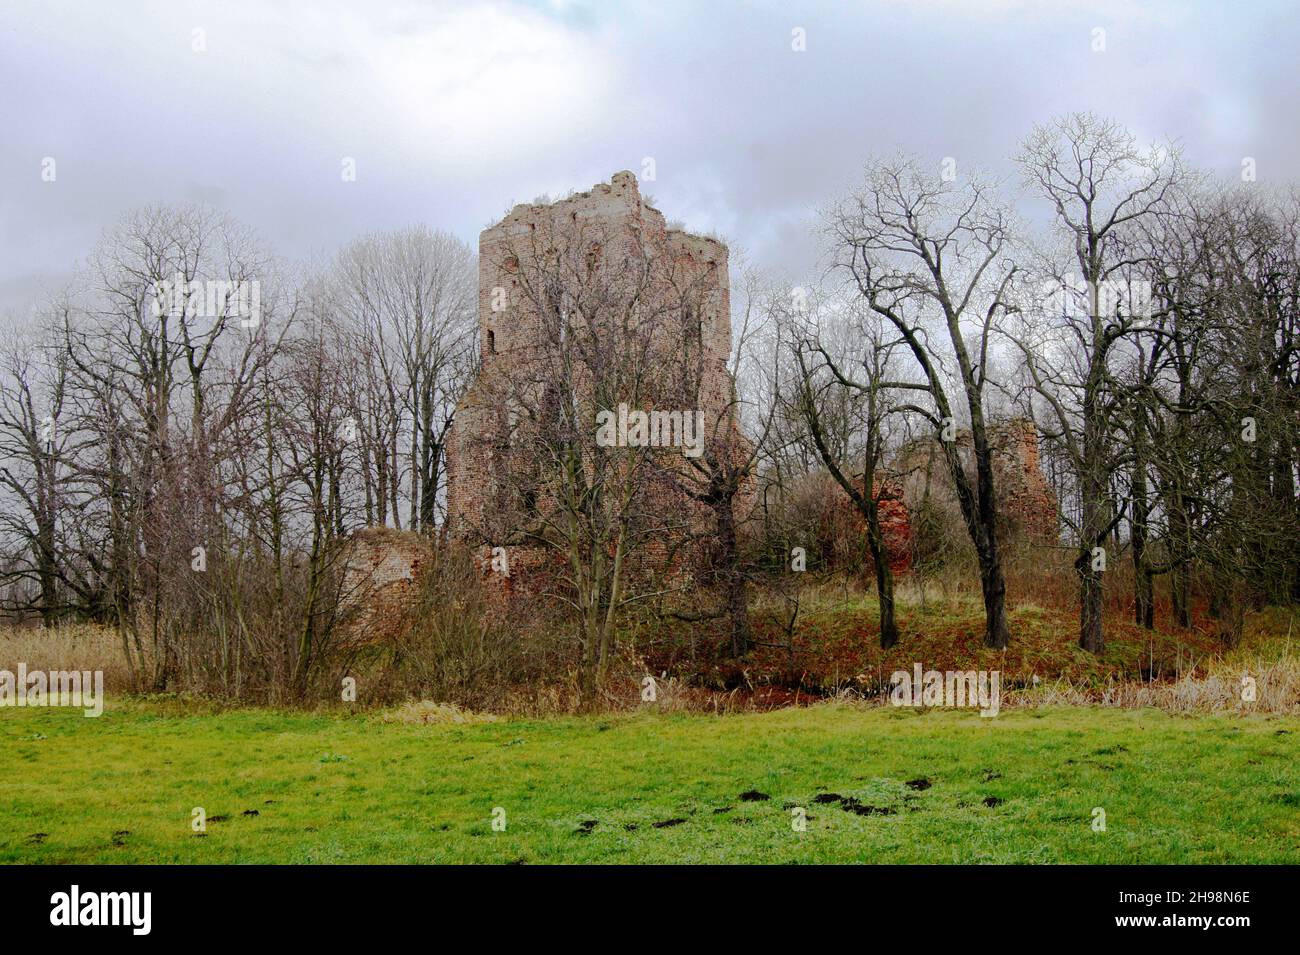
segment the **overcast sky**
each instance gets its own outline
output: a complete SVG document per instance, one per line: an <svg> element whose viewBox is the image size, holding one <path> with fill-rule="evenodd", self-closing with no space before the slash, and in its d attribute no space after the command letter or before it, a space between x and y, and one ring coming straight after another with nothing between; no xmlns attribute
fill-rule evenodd
<svg viewBox="0 0 1300 955"><path fill-rule="evenodd" d="M106 226L131 207L155 201L205 200L256 227L274 249L297 260L328 253L357 234L420 222L450 230L476 247L478 232L515 202L582 189L653 158L655 181L641 184L667 216L697 231L716 230L759 262L799 276L816 260L810 229L816 205L844 190L870 153L903 147L929 159L1010 172L1007 160L1033 123L1085 108L1116 117L1143 138L1177 137L1192 163L1236 176L1244 156L1255 157L1260 182L1300 179L1300 16L1294 2L1030 2L991 0L768 3L548 0L529 2L162 0L0 0L0 310L17 309L68 277ZM343 158L355 159L356 182L342 180ZM806 50L792 50L794 29L804 30ZM53 183L42 179L45 158L55 159Z"/></svg>

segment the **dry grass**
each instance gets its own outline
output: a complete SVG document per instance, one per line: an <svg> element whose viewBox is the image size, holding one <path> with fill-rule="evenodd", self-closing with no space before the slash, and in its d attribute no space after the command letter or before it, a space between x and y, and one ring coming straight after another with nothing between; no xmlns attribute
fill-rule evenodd
<svg viewBox="0 0 1300 955"><path fill-rule="evenodd" d="M645 683L652 671L643 661L624 650L616 656L611 677L598 700L588 703L581 698L577 670L573 668L555 679L511 688L498 697L491 711L512 718L539 718L595 712L606 713L652 712L657 713L706 713L722 715L766 709L771 707L756 705L750 695L738 691L723 693L691 685L683 678L663 673L653 674L653 690Z"/></svg>
<svg viewBox="0 0 1300 955"><path fill-rule="evenodd" d="M1295 609L1273 608L1248 616L1241 644L1230 652L1193 662L1169 681L1110 681L1104 686L1090 686L1063 680L1007 693L1003 706L1097 705L1130 708L1154 707L1172 713L1259 713L1279 715L1300 715L1300 657L1295 644Z"/></svg>
<svg viewBox="0 0 1300 955"><path fill-rule="evenodd" d="M91 624L63 624L50 629L35 627L0 627L0 669L16 671L19 664L25 664L28 670L56 671L60 670L103 671L105 690L116 693L129 692L131 682L119 634L115 629Z"/></svg>
<svg viewBox="0 0 1300 955"><path fill-rule="evenodd" d="M463 724L476 724L496 721L497 717L491 714L473 712L454 705L430 700L407 701L398 707L383 712L378 717L381 722L432 725Z"/></svg>
<svg viewBox="0 0 1300 955"><path fill-rule="evenodd" d="M1075 685L1063 680L1031 689L1009 691L1003 702L1003 706L1062 706L1095 705L1128 708L1152 707L1173 713L1264 713L1278 715L1300 715L1300 662L1292 660L1270 664L1259 664L1253 667L1234 667L1218 663L1217 671L1205 676L1184 675L1171 682L1114 682L1102 688ZM1247 679L1255 682L1255 698L1248 701L1245 688Z"/></svg>

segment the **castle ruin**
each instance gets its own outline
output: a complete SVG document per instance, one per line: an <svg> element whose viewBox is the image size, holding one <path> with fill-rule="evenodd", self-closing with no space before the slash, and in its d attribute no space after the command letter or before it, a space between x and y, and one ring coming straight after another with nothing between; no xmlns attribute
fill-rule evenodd
<svg viewBox="0 0 1300 955"><path fill-rule="evenodd" d="M446 533L478 549L481 569L507 592L545 590L560 557L521 531L553 504L544 467L548 434L561 425L567 405L583 403L583 414L570 422L579 443L598 441L595 407L615 418L620 439L645 424L655 447L662 425L708 444L710 453L735 458L751 451L734 414L734 383L728 368L731 340L727 245L674 227L641 196L636 177L625 170L591 189L556 201L521 204L480 234L478 323L480 349L478 374L457 406L447 445L448 501ZM1053 543L1058 533L1056 500L1039 467L1036 429L1024 418L990 426L1003 527L1008 536ZM902 572L910 564L911 519L921 507L937 506L957 520L955 495L937 439L922 439L902 448L891 463L891 491L881 503L892 566ZM649 482L644 509L672 517L636 557L643 576L689 583L694 569L707 561L708 540L718 517L672 479ZM408 601L424 544L361 533L349 574L374 577L384 616ZM748 481L730 516L737 523L757 504L753 483ZM602 369L617 364L616 389L602 391ZM958 452L970 463L970 433L959 432ZM499 548L509 549L509 568L494 566L492 555ZM577 350L565 336L590 333ZM578 363L569 354L587 349Z"/></svg>
<svg viewBox="0 0 1300 955"><path fill-rule="evenodd" d="M617 443L639 438L657 448L679 445L682 456L746 454L749 448L734 418L734 383L728 368L731 344L727 246L716 239L670 227L661 212L644 201L633 173L624 171L587 191L557 201L517 205L504 219L481 232L479 250L480 372L457 407L448 443L448 528L451 535L485 549L512 542L513 579L522 565L531 576L556 559L520 540L521 529L546 512L555 490L538 467L550 434L567 425L588 430L576 436L579 442L598 442L597 421L602 415ZM675 551L682 538L700 535L710 517L667 470L645 490L644 511L672 516L673 529L641 550L652 559ZM569 404L582 405L582 420L565 421ZM679 457L667 467L680 476L690 464ZM689 558L675 566L689 572Z"/></svg>

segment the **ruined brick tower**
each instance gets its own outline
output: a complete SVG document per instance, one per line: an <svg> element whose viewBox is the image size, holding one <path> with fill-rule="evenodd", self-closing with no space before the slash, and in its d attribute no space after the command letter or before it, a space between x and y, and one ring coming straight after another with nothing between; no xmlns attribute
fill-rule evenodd
<svg viewBox="0 0 1300 955"><path fill-rule="evenodd" d="M543 506L529 491L506 501L501 481L520 445L528 442L528 412L511 406L510 394L545 391L556 370L545 354L556 350L540 304L550 297L593 295L600 284L590 277L622 270L628 281L644 282L644 288L626 308L626 322L654 326L646 366L661 379L640 398L649 407L699 408L709 436L744 444L733 417L734 384L727 366L731 345L727 247L718 240L669 227L662 213L642 200L636 177L626 170L587 191L553 202L516 205L505 218L480 233L479 328L481 370L456 410L448 445L448 530L454 536L479 547L499 543L524 511ZM549 281L529 268L542 259L555 264L552 274L565 276L559 291L536 287ZM692 386L684 391L670 380L679 375L684 353L692 356ZM540 398L530 404L534 409L546 405ZM565 387L582 389L572 379ZM664 506L681 507L680 500Z"/></svg>

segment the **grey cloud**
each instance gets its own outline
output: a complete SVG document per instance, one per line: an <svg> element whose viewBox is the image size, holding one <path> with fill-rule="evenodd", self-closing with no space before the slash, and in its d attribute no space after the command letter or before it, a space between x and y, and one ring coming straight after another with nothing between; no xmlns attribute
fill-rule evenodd
<svg viewBox="0 0 1300 955"><path fill-rule="evenodd" d="M1117 117L1143 136L1180 138L1194 163L1231 175L1246 154L1257 157L1261 178L1289 178L1300 167L1295 50L1300 31L1285 3L1022 3L1015 0L941 0L935 3L412 3L132 3L90 6L59 0L19 0L0 12L0 113L5 120L0 156L0 309L23 306L42 275L63 274L88 253L102 228L131 206L151 201L210 200L253 225L283 254L303 259L363 232L420 221L450 229L470 242L512 202L582 188L652 156L657 180L643 184L667 216L726 235L760 264L801 275L817 265L812 219L816 206L850 184L868 153L903 147L928 158L1009 173L1007 159L1032 124L1067 110L1090 109ZM46 155L59 160L57 183L41 182L39 164ZM358 161L358 182L340 182L340 161L349 155ZM793 28L806 30L807 52L790 49ZM1095 28L1106 30L1106 52L1091 49ZM205 30L205 52L192 50L195 29Z"/></svg>

